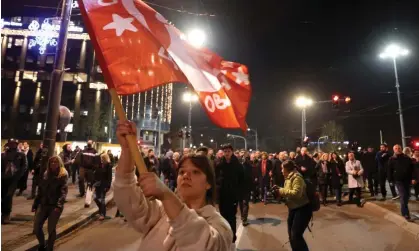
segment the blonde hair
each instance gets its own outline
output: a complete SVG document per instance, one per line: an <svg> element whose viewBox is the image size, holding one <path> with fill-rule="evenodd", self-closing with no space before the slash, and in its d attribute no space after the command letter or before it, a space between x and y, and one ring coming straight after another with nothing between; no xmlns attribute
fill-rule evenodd
<svg viewBox="0 0 419 251"><path fill-rule="evenodd" d="M59 163L59 169L58 178L59 178L63 177L68 176L67 170L65 168L64 164L62 160L59 156L53 156L48 159L48 163L47 172L49 172L49 166L52 159L57 159Z"/></svg>
<svg viewBox="0 0 419 251"><path fill-rule="evenodd" d="M102 153L100 157L102 162L103 163L109 163L111 162L110 159L109 155L107 153L103 153L103 155Z"/></svg>
<svg viewBox="0 0 419 251"><path fill-rule="evenodd" d="M322 154L320 159L323 160L324 160L325 155L327 157L326 160L329 161L330 161L330 155L328 153L324 153Z"/></svg>

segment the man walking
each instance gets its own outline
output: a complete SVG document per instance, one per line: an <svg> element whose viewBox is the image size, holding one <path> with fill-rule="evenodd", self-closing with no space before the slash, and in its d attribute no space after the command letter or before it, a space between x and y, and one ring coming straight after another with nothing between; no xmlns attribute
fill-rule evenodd
<svg viewBox="0 0 419 251"><path fill-rule="evenodd" d="M410 214L408 207L408 203L410 196L410 184L415 182L412 176L413 172L413 164L412 159L403 153L400 145L396 144L393 148L394 154L389 160L388 173L389 182L396 185L400 195L401 214L407 221L411 221Z"/></svg>
<svg viewBox="0 0 419 251"><path fill-rule="evenodd" d="M233 155L233 148L230 144L222 145L222 148L224 155L221 160L220 164L216 167L216 178L219 185L219 209L222 216L226 219L230 226L232 230L233 234L233 244L236 240L236 220L237 204L240 197L241 188L243 180L243 168L239 161L237 157Z"/></svg>

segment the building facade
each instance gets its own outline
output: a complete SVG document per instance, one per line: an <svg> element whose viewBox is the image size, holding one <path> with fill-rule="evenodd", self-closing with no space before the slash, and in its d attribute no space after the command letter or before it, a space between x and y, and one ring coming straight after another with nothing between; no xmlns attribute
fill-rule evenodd
<svg viewBox="0 0 419 251"><path fill-rule="evenodd" d="M51 75L55 57L59 25L59 20L53 18L21 17L13 17L2 20L1 41L1 86L2 102L1 107L2 117L1 126L2 138L16 138L30 140L42 139L44 132ZM72 113L71 123L65 128L68 141L83 141L90 139L104 142L115 142L115 126L116 121L115 112L100 68L95 59L95 54L81 20L72 20L69 29L63 88L61 100L61 105L66 106ZM172 98L173 84L166 84L139 94L121 96L121 100L128 118L136 123L139 134L139 141L144 146L152 147L156 145L158 132L161 132L161 140L165 133L169 132L172 113Z"/></svg>

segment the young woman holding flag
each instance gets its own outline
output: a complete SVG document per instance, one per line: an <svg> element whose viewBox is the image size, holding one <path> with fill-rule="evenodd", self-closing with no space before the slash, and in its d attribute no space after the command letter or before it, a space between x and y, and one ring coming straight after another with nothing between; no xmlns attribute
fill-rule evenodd
<svg viewBox="0 0 419 251"><path fill-rule="evenodd" d="M142 173L137 181L135 176L133 160L128 148L126 135L136 135L135 125L131 122L119 122L117 128L117 136L122 148L121 155L116 173L114 188L116 204L133 227L144 236L138 250L165 250L169 251L186 250L226 251L232 249L232 232L227 222L216 210L214 206L215 198L215 175L206 156L198 154L184 156L180 162L177 171L177 194L173 193L153 172ZM153 196L154 200L146 199Z"/></svg>

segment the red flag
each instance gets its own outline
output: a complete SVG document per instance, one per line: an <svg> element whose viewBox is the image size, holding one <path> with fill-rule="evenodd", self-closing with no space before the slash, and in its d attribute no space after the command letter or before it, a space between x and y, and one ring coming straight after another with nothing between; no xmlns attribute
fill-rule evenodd
<svg viewBox="0 0 419 251"><path fill-rule="evenodd" d="M173 26L161 15L142 1L136 0L79 0L80 9L96 52L109 89L113 88L121 95L137 93L167 83L190 83L199 97L200 102L213 122L222 128L237 128L248 129L245 120L251 94L251 89L247 67L237 63L225 61L214 53L206 49L198 49L189 44L185 39L185 35Z"/></svg>

